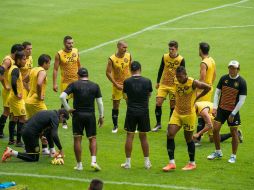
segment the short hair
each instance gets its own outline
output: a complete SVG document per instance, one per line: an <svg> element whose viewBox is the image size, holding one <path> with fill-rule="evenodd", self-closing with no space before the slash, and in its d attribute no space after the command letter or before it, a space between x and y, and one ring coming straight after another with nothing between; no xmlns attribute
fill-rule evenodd
<svg viewBox="0 0 254 190"><path fill-rule="evenodd" d="M173 47L178 48L178 42L174 40L171 40L168 44L169 47Z"/></svg>
<svg viewBox="0 0 254 190"><path fill-rule="evenodd" d="M69 113L66 109L62 108L58 110L59 117L62 113L64 118L66 120L70 119L69 118Z"/></svg>
<svg viewBox="0 0 254 190"><path fill-rule="evenodd" d="M63 41L65 44L67 40L72 39L74 39L72 37L67 35L68 36L65 36Z"/></svg>
<svg viewBox="0 0 254 190"><path fill-rule="evenodd" d="M32 45L31 42L26 41L22 43L22 44L24 48L24 49L28 46Z"/></svg>
<svg viewBox="0 0 254 190"><path fill-rule="evenodd" d="M185 67L181 66L179 66L178 68L177 66L176 72L177 74L182 73L187 74L186 71Z"/></svg>
<svg viewBox="0 0 254 190"><path fill-rule="evenodd" d="M23 51L17 51L15 54L15 60L14 58L15 62L16 64L17 62L17 60L22 59L25 55Z"/></svg>
<svg viewBox="0 0 254 190"><path fill-rule="evenodd" d="M141 70L141 64L137 61L133 61L131 64L131 71L134 72L138 70Z"/></svg>
<svg viewBox="0 0 254 190"><path fill-rule="evenodd" d="M77 73L80 77L88 77L88 70L86 68L82 67L80 68L79 69Z"/></svg>
<svg viewBox="0 0 254 190"><path fill-rule="evenodd" d="M89 189L92 190L102 190L103 188L103 182L101 180L97 179L93 179L90 184L90 185Z"/></svg>
<svg viewBox="0 0 254 190"><path fill-rule="evenodd" d="M0 75L4 75L5 69L3 66L0 66Z"/></svg>
<svg viewBox="0 0 254 190"><path fill-rule="evenodd" d="M41 54L38 59L38 65L40 66L44 66L42 65L46 62L47 64L51 59L51 58L49 55L45 54Z"/></svg>
<svg viewBox="0 0 254 190"><path fill-rule="evenodd" d="M13 54L17 52L18 51L23 51L24 49L23 45L21 44L14 44L11 48L11 53Z"/></svg>
<svg viewBox="0 0 254 190"><path fill-rule="evenodd" d="M209 52L210 48L209 44L205 42L201 42L200 44L199 42L199 47L203 54L207 55Z"/></svg>

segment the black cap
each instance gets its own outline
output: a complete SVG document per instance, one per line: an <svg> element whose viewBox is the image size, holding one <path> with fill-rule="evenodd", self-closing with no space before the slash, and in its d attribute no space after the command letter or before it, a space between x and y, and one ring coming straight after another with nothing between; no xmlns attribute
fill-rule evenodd
<svg viewBox="0 0 254 190"><path fill-rule="evenodd" d="M141 64L137 61L133 61L131 64L131 71L135 71L134 72L141 69Z"/></svg>
<svg viewBox="0 0 254 190"><path fill-rule="evenodd" d="M87 77L88 75L88 70L85 68L83 67L79 69L77 74L81 77Z"/></svg>
<svg viewBox="0 0 254 190"><path fill-rule="evenodd" d="M4 75L5 70L3 66L0 66L0 75Z"/></svg>

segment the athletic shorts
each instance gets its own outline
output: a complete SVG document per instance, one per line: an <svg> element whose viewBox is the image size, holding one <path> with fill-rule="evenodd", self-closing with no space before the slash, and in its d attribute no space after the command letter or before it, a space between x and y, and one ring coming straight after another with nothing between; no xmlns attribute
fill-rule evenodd
<svg viewBox="0 0 254 190"><path fill-rule="evenodd" d="M169 95L169 100L172 98L175 92L175 89L173 87L169 87L164 85L160 85L157 91L157 96L155 97L160 97L166 99L167 95Z"/></svg>
<svg viewBox="0 0 254 190"><path fill-rule="evenodd" d="M182 128L186 131L194 131L195 126L196 122L196 114L195 112L189 115L181 115L179 114L174 110L169 122L169 124L176 125L180 127L184 127Z"/></svg>
<svg viewBox="0 0 254 190"><path fill-rule="evenodd" d="M8 96L9 98L10 91L5 90L7 89L2 88L2 93L3 107L9 107L8 100Z"/></svg>
<svg viewBox="0 0 254 190"><path fill-rule="evenodd" d="M26 113L26 115L27 113L26 118L29 119L35 114L40 111L45 110L47 110L47 108L44 102L43 101L39 104L29 104L25 103Z"/></svg>
<svg viewBox="0 0 254 190"><path fill-rule="evenodd" d="M112 93L112 100L117 100L126 99L127 98L125 94L124 95L123 90L118 90L113 84Z"/></svg>
<svg viewBox="0 0 254 190"><path fill-rule="evenodd" d="M23 88L22 96L24 100L27 98L29 91L26 90L28 89Z"/></svg>
<svg viewBox="0 0 254 190"><path fill-rule="evenodd" d="M39 136L38 138L34 137L33 137L27 133L23 133L22 136L23 141L25 145L26 154L27 153L39 153L40 151L39 140Z"/></svg>
<svg viewBox="0 0 254 190"><path fill-rule="evenodd" d="M137 129L140 132L149 132L150 130L150 121L149 114L137 115L129 114L127 113L126 115L124 129L128 132L135 132Z"/></svg>
<svg viewBox="0 0 254 190"><path fill-rule="evenodd" d="M26 114L25 106L25 102L24 99L21 99L21 100L16 97L17 96L12 96L10 95L8 99L8 101L10 109L10 113L12 113L14 117L15 116L25 116Z"/></svg>
<svg viewBox="0 0 254 190"><path fill-rule="evenodd" d="M73 134L74 136L85 135L83 134L84 128L86 133L87 138L91 138L90 137L96 136L96 120L95 115L94 113L80 112L74 112L73 115L72 119L73 129Z"/></svg>
<svg viewBox="0 0 254 190"><path fill-rule="evenodd" d="M217 114L214 120L222 124L224 124L225 121L227 121L228 126L239 126L241 123L240 119L240 115L239 112L235 115L234 120L232 123L229 123L228 120L229 115L233 112L232 111L224 110L220 108L217 109Z"/></svg>
<svg viewBox="0 0 254 190"><path fill-rule="evenodd" d="M62 92L68 87L69 83L61 83L60 86L61 93ZM69 99L73 98L73 94L69 94L71 95L68 95L67 99Z"/></svg>

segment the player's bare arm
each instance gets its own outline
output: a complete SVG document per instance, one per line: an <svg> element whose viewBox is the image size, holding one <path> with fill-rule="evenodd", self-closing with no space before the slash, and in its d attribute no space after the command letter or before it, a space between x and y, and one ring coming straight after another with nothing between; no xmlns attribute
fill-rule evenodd
<svg viewBox="0 0 254 190"><path fill-rule="evenodd" d="M204 82L206 77L207 69L207 65L205 63L201 62L200 67L200 77L199 81Z"/></svg>
<svg viewBox="0 0 254 190"><path fill-rule="evenodd" d="M117 89L122 90L122 85L117 84L115 80L113 79L112 74L112 64L113 64L111 60L109 58L106 70L106 75L107 77L113 84Z"/></svg>
<svg viewBox="0 0 254 190"><path fill-rule="evenodd" d="M194 88L203 89L203 90L196 98L196 100L205 95L211 90L211 87L207 84L203 82L197 81L199 80L194 80L193 83L193 88L196 89Z"/></svg>
<svg viewBox="0 0 254 190"><path fill-rule="evenodd" d="M46 77L47 76L46 71L41 71L38 73L37 86L37 93L39 100L44 100L45 97L44 96L42 93L42 87Z"/></svg>
<svg viewBox="0 0 254 190"><path fill-rule="evenodd" d="M59 65L60 63L60 57L58 53L55 55L55 59L53 73L53 89L56 93L58 91L57 78Z"/></svg>

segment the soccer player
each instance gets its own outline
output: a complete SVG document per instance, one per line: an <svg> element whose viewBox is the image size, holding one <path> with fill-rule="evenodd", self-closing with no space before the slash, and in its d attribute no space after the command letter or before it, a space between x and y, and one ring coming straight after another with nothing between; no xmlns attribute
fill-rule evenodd
<svg viewBox="0 0 254 190"><path fill-rule="evenodd" d="M200 81L205 83L211 86L211 90L204 96L199 99L198 101L206 101L211 102L212 95L213 91L213 86L212 86L215 80L216 76L216 67L214 59L209 55L209 52L210 48L209 44L205 42L201 42L200 44L199 42L199 56L200 56L202 60L200 64ZM198 121L197 132L201 131L203 129L205 121L201 118L203 117L198 117ZM200 141L201 137L201 136L196 140ZM197 92L200 93L200 91Z"/></svg>
<svg viewBox="0 0 254 190"><path fill-rule="evenodd" d="M144 157L144 165L146 169L150 169L152 165L149 159L149 146L147 138L146 133L150 131L150 127L149 108L148 106L149 102L149 97L151 96L152 88L152 84L150 80L146 78L141 76L141 66L139 62L133 61L131 65L131 72L132 76L124 81L123 87L123 91L127 97L127 109L124 128L127 132L125 147L126 161L125 163L121 164L121 167L127 169L131 168L131 159L132 145L136 129L138 130L142 149Z"/></svg>
<svg viewBox="0 0 254 190"><path fill-rule="evenodd" d="M4 79L4 72L5 70L3 66L0 66L0 81L3 81Z"/></svg>
<svg viewBox="0 0 254 190"><path fill-rule="evenodd" d="M3 58L2 66L4 69L4 80L1 81L3 87L2 92L3 112L0 118L0 138L3 138L4 136L3 130L7 119L10 113L10 111L8 103L8 98L10 91L10 85L8 79L8 74L10 67L14 64L15 54L17 51L21 51L23 50L23 46L20 44L15 44L11 47L11 51L10 55L5 56L4 60ZM12 125L12 122L14 121L9 121L9 125Z"/></svg>
<svg viewBox="0 0 254 190"><path fill-rule="evenodd" d="M22 137L25 145L25 148L26 152L22 153L14 150L8 147L6 149L2 157L2 161L4 162L5 161L12 156L16 157L25 161L32 162L40 161L39 160L39 155L40 151L39 142L39 138L41 137L41 133L45 132L48 136L48 139L50 139L49 144L55 143L59 150L59 154L63 156L63 152L62 147L60 140L58 136L58 126L60 121L61 123L63 119L68 120L69 116L69 114L65 109L64 109L57 110L47 110L41 111L37 113L32 117L28 120L22 133Z"/></svg>
<svg viewBox="0 0 254 190"><path fill-rule="evenodd" d="M103 188L103 182L101 180L97 179L93 179L91 182L89 187L88 190L102 190Z"/></svg>
<svg viewBox="0 0 254 190"><path fill-rule="evenodd" d="M84 129L85 129L86 135L89 140L89 146L91 157L91 167L97 171L101 170L100 166L97 164L96 159L97 146L96 139L96 123L94 103L96 99L98 105L99 115L98 123L101 128L104 121L104 115L103 110L104 110L100 88L97 84L93 82L88 79L88 71L84 68L80 68L78 71L79 80L72 83L62 92L60 96L62 103L67 110L72 113L73 117L72 118L73 129L74 143L74 150L76 158L77 164L74 168L76 170L83 170L82 162L81 159L81 155L82 151L81 146L82 138ZM69 94L73 94L73 109L71 109L66 100Z"/></svg>
<svg viewBox="0 0 254 190"><path fill-rule="evenodd" d="M156 125L152 131L155 132L162 128L161 125L162 105L167 96L169 95L170 107L171 111L170 112L170 116L172 115L174 108L174 98L175 88L174 90L175 83L174 85L175 72L177 67L181 66L185 67L185 62L184 58L180 55L178 53L178 42L173 40L168 43L169 49L169 53L164 54L162 58L160 67L158 73L157 80L156 89L158 89L156 99L156 107L155 111L156 119L157 122Z"/></svg>
<svg viewBox="0 0 254 190"><path fill-rule="evenodd" d="M178 131L183 127L185 139L187 144L189 157L189 162L186 166L181 169L184 170L192 170L196 168L195 157L195 147L194 143L192 139L194 127L196 120L196 114L194 104L196 100L208 93L211 87L205 83L199 81L187 76L186 70L182 65L176 69L176 76L177 80L175 98L176 96L176 105L172 115L169 122L167 136L167 148L169 159L169 164L163 168L165 172L176 169L175 161L174 159L175 143L174 138ZM199 95L196 95L196 89L204 89Z"/></svg>
<svg viewBox="0 0 254 190"><path fill-rule="evenodd" d="M217 86L214 97L213 114L215 117L214 121L214 125L213 136L216 150L212 154L207 157L210 161L216 158L220 158L223 156L222 152L220 148L220 139L219 134L221 127L227 119L228 126L230 127L230 131L232 136L232 153L228 162L231 163L236 163L236 156L238 145L238 134L237 130L241 123L239 111L245 101L247 94L247 86L246 82L239 74L240 69L240 65L238 61L233 60L229 62L228 67L229 73L221 77Z"/></svg>
<svg viewBox="0 0 254 190"><path fill-rule="evenodd" d="M24 48L24 52L26 56L26 65L24 67L20 68L20 71L23 79L25 79L29 74L33 66L32 52L32 44L29 42L23 42L22 44ZM24 80L23 82L24 88L23 97L25 100L29 92L29 83L26 83Z"/></svg>
<svg viewBox="0 0 254 190"><path fill-rule="evenodd" d="M14 65L11 66L8 73L8 81L10 82L11 88L10 93L8 99L8 103L10 108L11 120L9 127L9 142L8 144L10 145L15 143L14 138L14 134L15 126L17 123L17 137L16 146L21 147L24 145L21 141L21 132L23 127L26 120L26 115L25 104L23 96L23 80L21 75L20 68L25 66L26 62L26 57L23 51L16 52Z"/></svg>
<svg viewBox="0 0 254 190"><path fill-rule="evenodd" d="M120 101L122 98L126 99L123 95L123 84L124 80L130 77L130 68L132 57L131 59L131 54L126 51L128 47L127 43L123 41L119 41L117 44L117 52L109 57L107 66L106 70L106 74L107 78L111 81L113 86L112 93L113 106L112 113L112 119L114 127L113 126L112 133L117 133L118 129L118 118Z"/></svg>
<svg viewBox="0 0 254 190"><path fill-rule="evenodd" d="M80 60L79 53L77 48L73 48L73 44L74 42L72 37L70 36L65 36L63 41L64 45L64 49L58 51L56 55L55 56L55 60L53 72L53 90L56 92L58 92L57 78L59 66L61 70L61 92L63 92L69 84L79 79L77 74L78 70L80 67ZM68 128L67 124L64 120L63 123L63 128L66 129ZM67 97L71 99L71 96Z"/></svg>

